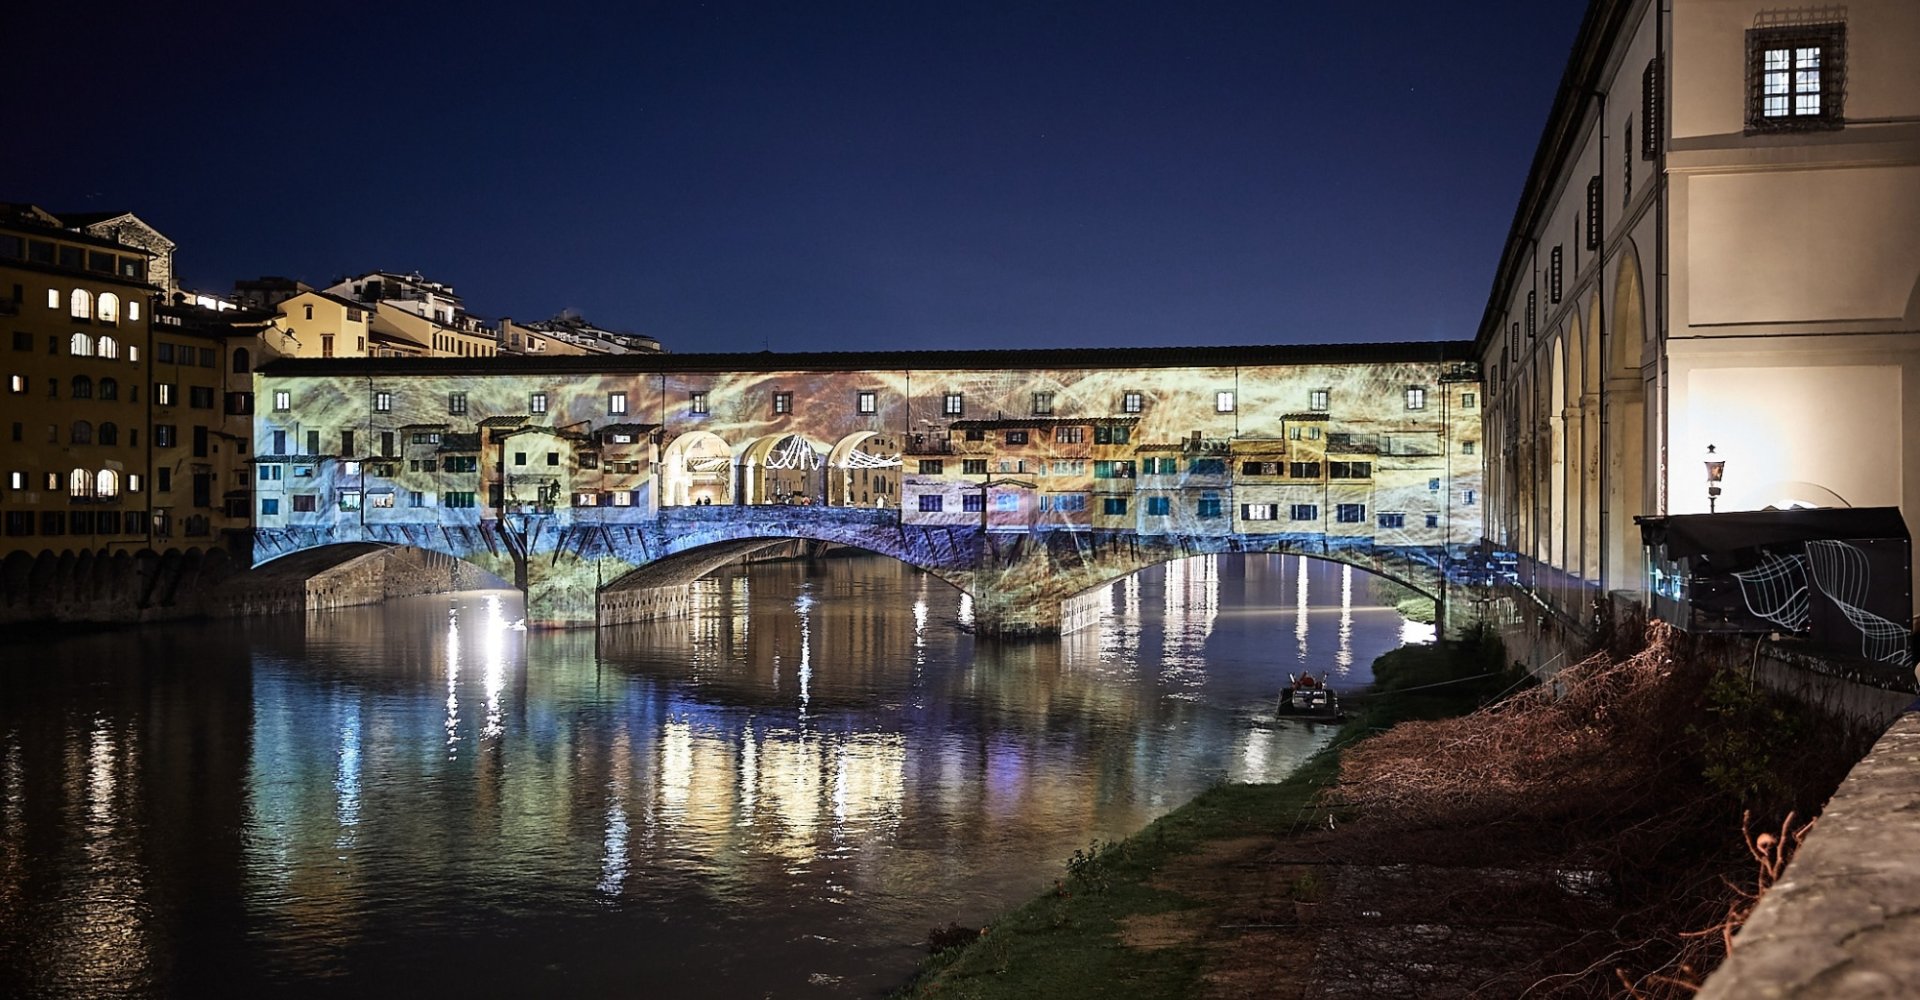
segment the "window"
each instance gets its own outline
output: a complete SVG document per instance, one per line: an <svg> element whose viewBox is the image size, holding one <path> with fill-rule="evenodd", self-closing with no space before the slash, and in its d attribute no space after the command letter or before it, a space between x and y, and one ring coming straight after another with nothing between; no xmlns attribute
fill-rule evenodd
<svg viewBox="0 0 1920 1000"><path fill-rule="evenodd" d="M1462 409L1474 409L1477 404L1477 398L1475 393L1470 392L1462 393L1461 400Z"/></svg>
<svg viewBox="0 0 1920 1000"><path fill-rule="evenodd" d="M1328 461L1328 478L1333 479L1365 479L1371 477L1371 463L1366 461Z"/></svg>
<svg viewBox="0 0 1920 1000"><path fill-rule="evenodd" d="M89 421L74 421L71 427L70 440L71 444L92 444L92 427Z"/></svg>
<svg viewBox="0 0 1920 1000"><path fill-rule="evenodd" d="M1025 430L1007 430L1004 435L1004 443L1010 445L1024 445L1029 443L1029 432Z"/></svg>
<svg viewBox="0 0 1920 1000"><path fill-rule="evenodd" d="M408 496L408 506L411 508L419 508L425 506L425 494L420 491L409 491Z"/></svg>
<svg viewBox="0 0 1920 1000"><path fill-rule="evenodd" d="M548 452L545 456L547 466L552 467L557 467L560 463L560 457L558 452ZM636 469L628 471L638 471Z"/></svg>
<svg viewBox="0 0 1920 1000"><path fill-rule="evenodd" d="M608 412L612 415L623 415L628 412L627 401L627 394L623 392L611 392L608 396Z"/></svg>
<svg viewBox="0 0 1920 1000"><path fill-rule="evenodd" d="M1400 529L1405 527L1405 513L1382 513L1377 516L1377 523L1380 528L1387 529Z"/></svg>
<svg viewBox="0 0 1920 1000"><path fill-rule="evenodd" d="M1054 439L1056 443L1083 443L1085 428L1078 426L1060 426L1055 428Z"/></svg>
<svg viewBox="0 0 1920 1000"><path fill-rule="evenodd" d="M792 393L787 391L773 393L773 412L778 415L790 414L792 410Z"/></svg>
<svg viewBox="0 0 1920 1000"><path fill-rule="evenodd" d="M232 354L231 369L232 373L247 373L251 371L250 352L245 348L236 348Z"/></svg>
<svg viewBox="0 0 1920 1000"><path fill-rule="evenodd" d="M1216 413L1227 413L1234 412L1236 404L1235 393L1231 391L1217 391L1215 401Z"/></svg>
<svg viewBox="0 0 1920 1000"><path fill-rule="evenodd" d="M1838 22L1752 29L1748 33L1748 131L1839 127L1843 122L1845 25Z"/></svg>
<svg viewBox="0 0 1920 1000"><path fill-rule="evenodd" d="M210 409L214 407L214 392L213 387L189 386L189 406L193 408Z"/></svg>
<svg viewBox="0 0 1920 1000"><path fill-rule="evenodd" d="M1363 523L1366 518L1365 504L1337 504L1336 509L1336 521L1340 523Z"/></svg>
<svg viewBox="0 0 1920 1000"><path fill-rule="evenodd" d="M918 472L923 475L941 475L944 471L944 461L939 459L923 459L918 461Z"/></svg>
<svg viewBox="0 0 1920 1000"><path fill-rule="evenodd" d="M14 351L32 351L33 335L24 331L14 331L12 342Z"/></svg>
<svg viewBox="0 0 1920 1000"><path fill-rule="evenodd" d="M1597 251L1601 245L1601 215L1602 185L1600 176L1596 175L1590 179L1587 189L1585 221L1585 248L1590 251Z"/></svg>
<svg viewBox="0 0 1920 1000"><path fill-rule="evenodd" d="M1550 252L1549 275L1549 303L1559 303L1562 299L1563 255L1563 250L1561 246L1555 245Z"/></svg>
<svg viewBox="0 0 1920 1000"><path fill-rule="evenodd" d="M1124 497L1103 497L1101 514L1108 516L1123 516L1127 514L1128 500Z"/></svg>
<svg viewBox="0 0 1920 1000"><path fill-rule="evenodd" d="M984 475L988 472L986 459L963 459L963 475Z"/></svg>
<svg viewBox="0 0 1920 1000"><path fill-rule="evenodd" d="M25 394L28 390L29 386L29 382L26 376L16 374L9 376L8 384L9 392L13 394Z"/></svg>
<svg viewBox="0 0 1920 1000"><path fill-rule="evenodd" d="M1641 157L1646 160L1656 159L1660 150L1662 118L1662 67L1660 57L1654 57L1644 68L1642 82L1642 111Z"/></svg>
<svg viewBox="0 0 1920 1000"><path fill-rule="evenodd" d="M1142 460L1141 472L1145 475L1176 475L1178 471L1177 464L1178 460L1172 457L1156 458L1149 457Z"/></svg>
<svg viewBox="0 0 1920 1000"><path fill-rule="evenodd" d="M709 413L709 395L707 391L691 391L689 395L690 401L690 412L697 415L705 415Z"/></svg>
<svg viewBox="0 0 1920 1000"><path fill-rule="evenodd" d="M969 428L964 431L964 439L971 442L986 441L986 430L977 428Z"/></svg>
<svg viewBox="0 0 1920 1000"><path fill-rule="evenodd" d="M1127 444L1130 440L1130 428L1123 426L1096 426L1094 430L1094 444Z"/></svg>
<svg viewBox="0 0 1920 1000"><path fill-rule="evenodd" d="M456 455L445 456L443 463L444 472L455 473L470 473L478 471L478 457L471 455L460 456ZM524 455L518 455L517 458L524 459ZM523 460L516 464L524 464Z"/></svg>
<svg viewBox="0 0 1920 1000"><path fill-rule="evenodd" d="M1203 494L1197 503L1197 517L1205 519L1221 518L1223 509L1221 498L1216 494Z"/></svg>
<svg viewBox="0 0 1920 1000"><path fill-rule="evenodd" d="M1428 488L1430 492L1437 492L1441 486L1441 480L1438 478L1430 478L1428 482Z"/></svg>
<svg viewBox="0 0 1920 1000"><path fill-rule="evenodd" d="M156 424L153 428L153 444L157 447L172 447L176 445L176 425Z"/></svg>
<svg viewBox="0 0 1920 1000"><path fill-rule="evenodd" d="M1040 508L1041 512L1075 513L1086 511L1087 494L1067 493L1065 494L1049 494L1041 497Z"/></svg>
<svg viewBox="0 0 1920 1000"><path fill-rule="evenodd" d="M1171 511L1171 498L1163 496L1153 496L1146 499L1146 515L1151 516L1168 516Z"/></svg>
<svg viewBox="0 0 1920 1000"><path fill-rule="evenodd" d="M463 509L473 509L476 505L476 494L471 491L451 491L444 494L443 505L448 508Z"/></svg>
<svg viewBox="0 0 1920 1000"><path fill-rule="evenodd" d="M277 516L279 513L279 498L267 498L263 497L261 500L261 512L262 516Z"/></svg>
<svg viewBox="0 0 1920 1000"><path fill-rule="evenodd" d="M375 393L374 408L375 411L384 413L391 412L392 406L392 395L390 392L383 391Z"/></svg>
<svg viewBox="0 0 1920 1000"><path fill-rule="evenodd" d="M1189 460L1188 474L1199 476L1216 476L1225 475L1227 471L1227 463L1225 459L1217 458L1195 458Z"/></svg>
<svg viewBox="0 0 1920 1000"><path fill-rule="evenodd" d="M1032 411L1034 415L1048 415L1053 412L1054 394L1050 392L1034 392L1032 396Z"/></svg>
<svg viewBox="0 0 1920 1000"><path fill-rule="evenodd" d="M942 512L944 497L937 494L921 494L918 498L918 510L922 512Z"/></svg>
<svg viewBox="0 0 1920 1000"><path fill-rule="evenodd" d="M1406 406L1407 410L1423 410L1426 405L1426 388L1422 386L1410 386L1405 389Z"/></svg>
<svg viewBox="0 0 1920 1000"><path fill-rule="evenodd" d="M1472 489L1463 490L1463 504L1467 506L1471 506L1475 504L1476 498L1476 491Z"/></svg>
<svg viewBox="0 0 1920 1000"><path fill-rule="evenodd" d="M27 474L23 471L12 471L8 473L9 481L9 488L13 490L22 490L26 488Z"/></svg>
<svg viewBox="0 0 1920 1000"><path fill-rule="evenodd" d="M1425 527L1430 528L1435 528L1439 527L1439 514L1429 514L1425 515Z"/></svg>
<svg viewBox="0 0 1920 1000"><path fill-rule="evenodd" d="M993 496L993 508L995 512L1006 513L1017 513L1021 504L1019 495L1011 493L1000 493Z"/></svg>
<svg viewBox="0 0 1920 1000"><path fill-rule="evenodd" d="M70 337L69 350L70 355L78 357L92 356L94 352L94 344L91 337L83 333L76 332Z"/></svg>
<svg viewBox="0 0 1920 1000"><path fill-rule="evenodd" d="M355 452L356 437L354 430L344 429L341 433L341 456L352 456ZM349 475L358 470L351 468L355 463L349 462Z"/></svg>
<svg viewBox="0 0 1920 1000"><path fill-rule="evenodd" d="M274 412L289 412L291 407L291 394L289 390L275 390L273 395L274 407Z"/></svg>
<svg viewBox="0 0 1920 1000"><path fill-rule="evenodd" d="M1276 461L1245 461L1242 466L1242 475L1253 476L1278 476L1283 474L1283 463Z"/></svg>
<svg viewBox="0 0 1920 1000"><path fill-rule="evenodd" d="M278 481L283 480L284 466L263 464L258 467L258 477L261 482Z"/></svg>
<svg viewBox="0 0 1920 1000"><path fill-rule="evenodd" d="M1330 390L1326 389L1310 390L1309 409L1315 411L1328 411L1330 407Z"/></svg>
<svg viewBox="0 0 1920 1000"><path fill-rule="evenodd" d="M110 324L119 322L119 301L117 296L109 291L99 295L96 312L96 317L100 322Z"/></svg>
<svg viewBox="0 0 1920 1000"><path fill-rule="evenodd" d="M117 359L119 355L119 346L116 340L110 336L102 335L96 343L96 355L104 359Z"/></svg>
<svg viewBox="0 0 1920 1000"><path fill-rule="evenodd" d="M155 357L157 362L172 363L174 360L174 344L161 342L155 344Z"/></svg>
<svg viewBox="0 0 1920 1000"><path fill-rule="evenodd" d="M856 402L856 409L859 414L868 415L877 413L877 392L870 390L862 390L857 393Z"/></svg>
<svg viewBox="0 0 1920 1000"><path fill-rule="evenodd" d="M950 417L958 417L963 415L963 397L961 393L945 393L943 400L943 414Z"/></svg>
<svg viewBox="0 0 1920 1000"><path fill-rule="evenodd" d="M1320 462L1290 462L1288 474L1290 478L1299 479L1318 479L1320 475Z"/></svg>
<svg viewBox="0 0 1920 1000"><path fill-rule="evenodd" d="M524 452L514 452L513 463L516 467L523 467L527 465L527 454ZM450 465L448 471L453 471Z"/></svg>
<svg viewBox="0 0 1920 1000"><path fill-rule="evenodd" d="M312 513L317 512L317 494L297 494L292 497L292 511L296 513Z"/></svg>
<svg viewBox="0 0 1920 1000"><path fill-rule="evenodd" d="M1086 471L1086 462L1082 459L1058 459L1052 461L1050 471L1052 475L1064 476L1069 475L1084 475Z"/></svg>
<svg viewBox="0 0 1920 1000"><path fill-rule="evenodd" d="M1099 479L1128 479L1135 478L1135 463L1130 461L1096 460L1094 464L1094 478Z"/></svg>
<svg viewBox="0 0 1920 1000"><path fill-rule="evenodd" d="M1123 392L1121 411L1130 414L1142 412L1143 404L1143 393L1135 391Z"/></svg>
<svg viewBox="0 0 1920 1000"><path fill-rule="evenodd" d="M1528 290L1526 300L1525 332L1527 337L1531 338L1535 336L1537 303L1537 294L1535 290Z"/></svg>
<svg viewBox="0 0 1920 1000"><path fill-rule="evenodd" d="M1242 519L1249 521L1268 521L1277 520L1277 505L1269 503L1242 504Z"/></svg>
<svg viewBox="0 0 1920 1000"><path fill-rule="evenodd" d="M468 411L467 393L462 391L448 393L448 414L453 415L465 415Z"/></svg>
<svg viewBox="0 0 1920 1000"><path fill-rule="evenodd" d="M112 422L102 422L97 429L96 436L98 443L104 446L112 446L118 444L118 426Z"/></svg>
<svg viewBox="0 0 1920 1000"><path fill-rule="evenodd" d="M1462 443L1462 455L1474 455L1476 452L1476 443L1472 441L1468 441Z"/></svg>
<svg viewBox="0 0 1920 1000"><path fill-rule="evenodd" d="M90 319L92 315L92 300L90 294L82 289L75 289L71 293L69 310L71 318L80 319Z"/></svg>
<svg viewBox="0 0 1920 1000"><path fill-rule="evenodd" d="M319 437L319 431L315 430L308 430L306 437L306 448L305 453L309 455L318 455L320 452Z"/></svg>
<svg viewBox="0 0 1920 1000"><path fill-rule="evenodd" d="M173 383L155 383L154 388L154 401L157 405L168 406L175 404L176 388Z"/></svg>

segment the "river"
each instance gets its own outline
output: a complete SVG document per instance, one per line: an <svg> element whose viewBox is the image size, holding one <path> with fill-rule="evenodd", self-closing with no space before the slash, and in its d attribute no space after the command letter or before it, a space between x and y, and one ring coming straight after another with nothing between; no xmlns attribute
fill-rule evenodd
<svg viewBox="0 0 1920 1000"><path fill-rule="evenodd" d="M927 929L953 921L978 925L1051 883L1074 848L1126 835L1215 782L1278 780L1326 742L1329 728L1271 719L1286 674L1309 665L1343 689L1364 684L1374 656L1432 632L1369 600L1364 573L1296 556L1204 556L1156 567L1112 586L1104 623L1056 642L998 647L968 635L969 599L938 580L882 557L759 564L699 580L694 612L677 622L568 633L524 632L516 593L462 593L305 616L103 631L0 645L0 997L89 997L237 995L879 997L905 981L923 954Z"/></svg>

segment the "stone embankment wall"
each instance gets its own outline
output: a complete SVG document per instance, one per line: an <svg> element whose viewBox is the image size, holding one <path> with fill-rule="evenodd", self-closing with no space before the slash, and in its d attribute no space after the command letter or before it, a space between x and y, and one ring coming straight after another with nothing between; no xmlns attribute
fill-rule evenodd
<svg viewBox="0 0 1920 1000"><path fill-rule="evenodd" d="M27 555L17 552L0 564L0 624L53 623L129 624L206 617L229 617L299 612L374 603L395 597L502 586L502 582L469 564L442 554L404 547L368 546L304 553L251 570L223 549Z"/></svg>

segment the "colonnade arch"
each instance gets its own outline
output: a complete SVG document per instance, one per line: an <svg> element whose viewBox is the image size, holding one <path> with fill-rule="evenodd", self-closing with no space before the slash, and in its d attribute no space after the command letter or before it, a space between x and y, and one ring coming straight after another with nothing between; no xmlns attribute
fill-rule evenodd
<svg viewBox="0 0 1920 1000"><path fill-rule="evenodd" d="M1636 586L1640 571L1640 546L1633 516L1651 511L1646 495L1647 403L1643 372L1647 328L1639 254L1630 241L1623 248L1616 267L1607 336L1608 382L1604 396L1606 402L1605 509L1606 550L1604 555L1605 584L1612 588Z"/></svg>

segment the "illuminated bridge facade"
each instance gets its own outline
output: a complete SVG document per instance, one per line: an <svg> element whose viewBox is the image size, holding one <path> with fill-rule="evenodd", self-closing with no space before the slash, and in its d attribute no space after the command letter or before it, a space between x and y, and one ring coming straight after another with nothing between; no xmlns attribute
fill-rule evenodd
<svg viewBox="0 0 1920 1000"><path fill-rule="evenodd" d="M1178 349L683 355L465 360L330 359L277 361L258 374L253 467L256 564L317 547L371 542L440 551L477 564L526 590L529 623L570 627L679 614L689 581L743 555L798 538L887 554L937 575L972 595L979 630L1010 637L1077 629L1098 614L1091 592L1146 565L1195 554L1244 551L1306 554L1357 565L1445 601L1450 567L1481 538L1480 384L1466 342Z"/></svg>

